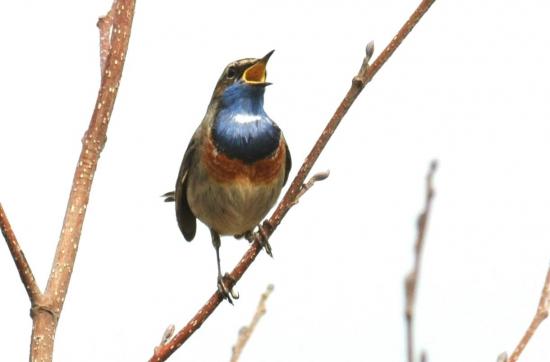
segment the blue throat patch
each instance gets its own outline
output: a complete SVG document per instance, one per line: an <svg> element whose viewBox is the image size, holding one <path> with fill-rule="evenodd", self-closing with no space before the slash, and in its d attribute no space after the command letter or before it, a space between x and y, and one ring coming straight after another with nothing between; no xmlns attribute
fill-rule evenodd
<svg viewBox="0 0 550 362"><path fill-rule="evenodd" d="M263 108L263 99L265 88L261 86L252 86L241 83L235 83L227 88L222 94L220 108L212 128L212 136L215 144L219 151L231 158L235 158L247 163L251 163L270 156L279 146L281 132L277 125L268 117Z"/></svg>

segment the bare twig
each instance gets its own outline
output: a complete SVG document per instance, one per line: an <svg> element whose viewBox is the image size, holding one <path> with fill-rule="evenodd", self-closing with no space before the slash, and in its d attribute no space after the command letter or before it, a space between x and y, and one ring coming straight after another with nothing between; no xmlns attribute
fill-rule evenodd
<svg viewBox="0 0 550 362"><path fill-rule="evenodd" d="M296 205L299 201L302 196L310 189L314 186L316 182L321 181L322 181L328 178L330 174L330 173L329 169L325 171L316 173L305 183L302 186L300 191L297 195L294 201L293 205Z"/></svg>
<svg viewBox="0 0 550 362"><path fill-rule="evenodd" d="M550 312L550 269L549 267L546 277L545 281L536 312L528 328L513 352L508 359L503 361L512 362L516 362L534 334L539 326L548 316Z"/></svg>
<svg viewBox="0 0 550 362"><path fill-rule="evenodd" d="M172 337L175 331L175 326L172 324L170 324L166 329L164 333L163 334L160 345L166 344L168 340Z"/></svg>
<svg viewBox="0 0 550 362"><path fill-rule="evenodd" d="M261 296L257 308L252 320L248 326L243 326L239 332L238 339L232 350L232 354L230 362L237 362L240 356L250 337L254 331L259 321L266 312L266 302L269 296L272 292L274 288L270 283L265 292Z"/></svg>
<svg viewBox="0 0 550 362"><path fill-rule="evenodd" d="M101 85L95 107L89 127L82 140L83 144L82 149L75 173L64 220L51 271L46 288L43 295L37 286L30 268L19 246L3 211L0 212L2 230L32 303L31 314L33 322L30 357L30 361L52 361L54 341L58 320L63 307L74 265L94 174L101 151L106 140L106 133L120 81L127 51L135 4L135 0L115 0L107 17L100 19L99 23L101 34L101 52L102 72Z"/></svg>
<svg viewBox="0 0 550 362"><path fill-rule="evenodd" d="M319 156L343 118L353 103L365 86L385 63L422 17L428 10L435 0L423 0L389 44L372 64L368 65L369 60L373 52L373 45L369 44L359 72L353 79L352 84L349 90L308 155L283 198L269 219L264 221L263 226L264 232L268 238L276 229L288 211L293 206L305 180ZM163 347L155 349L154 355L150 358L150 362L157 362L164 361L178 349L202 324L213 312L224 298L219 292L215 292L206 303L184 327ZM242 276L258 255L262 248L260 244L260 237L257 232L253 243L230 274L230 278L226 278L226 284L230 289Z"/></svg>
<svg viewBox="0 0 550 362"><path fill-rule="evenodd" d="M172 337L174 334L175 330L175 326L174 324L170 324L166 329L163 334L160 344L155 348L155 350L161 347L167 343Z"/></svg>
<svg viewBox="0 0 550 362"><path fill-rule="evenodd" d="M34 306L40 298L42 294L37 284L32 271L20 246L12 229L7 217L1 204L0 205L0 228L13 258L20 276L22 282L25 287L31 303Z"/></svg>
<svg viewBox="0 0 550 362"><path fill-rule="evenodd" d="M114 1L111 8L108 13L104 16L99 18L97 24L100 34L100 65L101 73L102 75L105 69L105 65L111 49L111 37L113 28L114 16L116 1Z"/></svg>
<svg viewBox="0 0 550 362"><path fill-rule="evenodd" d="M437 161L432 161L426 177L426 185L425 202L423 210L419 216L417 222L417 235L414 247L414 263L413 268L407 276L405 280L406 303L405 310L407 341L407 358L408 362L415 362L414 353L415 348L414 343L414 310L416 298L416 290L419 277L422 253L425 239L427 224L430 213L432 200L434 196L433 179L434 174L437 168ZM425 359L423 352L421 359Z"/></svg>

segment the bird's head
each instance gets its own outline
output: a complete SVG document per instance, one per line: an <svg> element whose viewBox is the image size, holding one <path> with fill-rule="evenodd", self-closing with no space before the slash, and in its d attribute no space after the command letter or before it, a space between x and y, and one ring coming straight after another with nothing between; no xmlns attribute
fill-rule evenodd
<svg viewBox="0 0 550 362"><path fill-rule="evenodd" d="M238 97L247 94L252 94L257 93L263 95L263 89L271 83L266 82L266 67L268 60L274 51L274 49L261 58L246 58L235 61L227 65L219 79L213 94L213 98L220 98L224 96L232 98L233 96Z"/></svg>

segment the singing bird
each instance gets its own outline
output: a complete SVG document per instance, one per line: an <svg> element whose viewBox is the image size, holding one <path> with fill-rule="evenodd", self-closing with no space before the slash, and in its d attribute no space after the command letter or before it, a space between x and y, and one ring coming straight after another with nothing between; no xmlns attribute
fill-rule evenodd
<svg viewBox="0 0 550 362"><path fill-rule="evenodd" d="M179 228L187 242L195 238L197 218L210 228L212 242L216 252L218 275L218 289L229 302L238 296L228 288L221 273L220 258L220 235L231 235L238 237L251 234L254 229L272 208L288 178L291 167L291 156L282 131L264 110L264 94L266 86L270 85L266 80L266 66L273 50L260 59L248 58L235 61L227 65L217 83L205 115L191 139L184 155L176 182L175 191L165 194L165 201L175 201L176 216ZM264 238L266 250L270 246Z"/></svg>

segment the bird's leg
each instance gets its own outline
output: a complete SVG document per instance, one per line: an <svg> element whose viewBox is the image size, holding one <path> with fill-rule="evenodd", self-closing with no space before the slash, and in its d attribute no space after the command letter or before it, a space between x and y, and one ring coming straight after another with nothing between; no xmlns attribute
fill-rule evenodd
<svg viewBox="0 0 550 362"><path fill-rule="evenodd" d="M234 304L233 303L232 299L239 299L239 294L231 288L228 288L226 284L226 280L231 280L230 274L226 273L223 277L221 271L220 255L219 251L221 244L220 237L218 233L211 229L212 242L214 247L216 251L217 263L218 275L217 282L218 290L222 295L230 304Z"/></svg>

